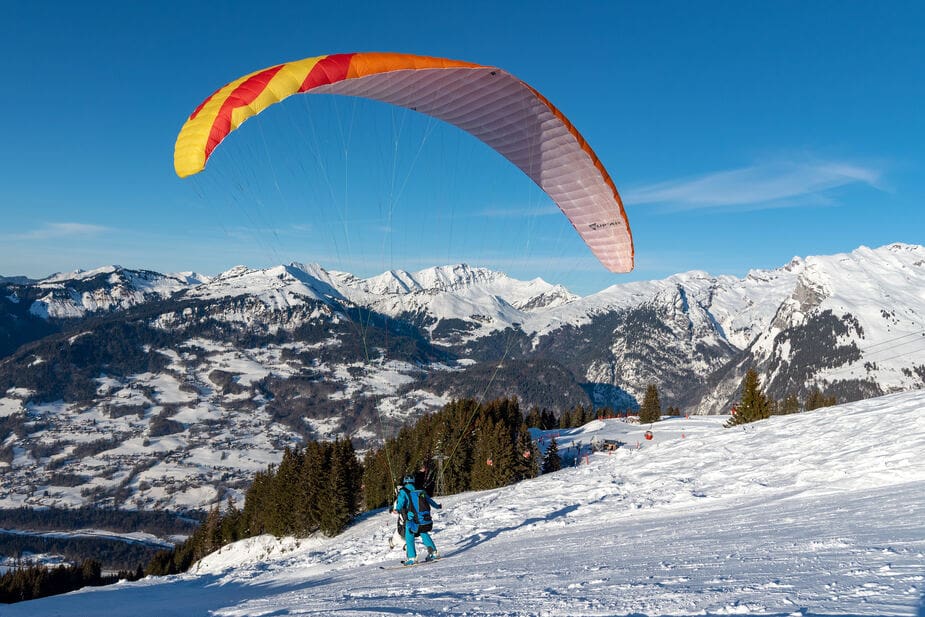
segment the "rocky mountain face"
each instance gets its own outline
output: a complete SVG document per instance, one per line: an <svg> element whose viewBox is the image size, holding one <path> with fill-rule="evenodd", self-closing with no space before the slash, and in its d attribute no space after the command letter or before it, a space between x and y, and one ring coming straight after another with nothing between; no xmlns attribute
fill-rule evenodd
<svg viewBox="0 0 925 617"><path fill-rule="evenodd" d="M97 504L147 508L201 508L229 494L239 497L253 473L280 459L283 448L308 439L349 435L360 448L394 435L401 424L456 397L519 396L525 408L533 404L560 409L578 404L634 408L649 382L658 384L662 403L693 413L724 413L734 401L745 370L756 367L769 394L777 398L818 387L844 401L925 386L925 247L898 244L846 254L796 259L780 269L750 272L744 279L690 271L661 280L618 285L584 298L541 280L518 281L498 272L458 264L410 273L396 270L366 279L312 265L294 264L261 270L237 267L212 278L190 273L165 275L116 267L53 276L40 281L1 279L0 287L0 506Z"/></svg>

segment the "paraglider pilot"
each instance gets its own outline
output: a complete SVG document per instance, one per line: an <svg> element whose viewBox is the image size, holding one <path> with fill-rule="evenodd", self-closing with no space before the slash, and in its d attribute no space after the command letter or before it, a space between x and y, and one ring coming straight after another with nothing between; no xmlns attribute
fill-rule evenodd
<svg viewBox="0 0 925 617"><path fill-rule="evenodd" d="M433 500L425 491L416 489L413 475L404 476L403 483L393 508L405 522L404 529L407 560L403 564L408 565L413 565L417 558L415 546L415 538L419 535L428 553L426 561L438 558L439 555L435 545L428 532L432 529L433 523L430 513L430 506L442 510L442 505Z"/></svg>

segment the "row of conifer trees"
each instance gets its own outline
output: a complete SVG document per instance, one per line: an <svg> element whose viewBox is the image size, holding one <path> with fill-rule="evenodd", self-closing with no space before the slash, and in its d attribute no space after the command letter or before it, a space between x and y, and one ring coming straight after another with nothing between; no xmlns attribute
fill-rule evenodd
<svg viewBox="0 0 925 617"><path fill-rule="evenodd" d="M401 429L398 435L367 455L363 479L365 504L368 509L383 507L394 498L395 479L407 473L418 473L423 479L424 488L432 492L438 481L442 479L443 494L452 494L470 490L481 490L499 487L539 475L538 453L532 441L517 398L504 398L482 404L469 399L450 402L439 412L425 416L412 426Z"/></svg>
<svg viewBox="0 0 925 617"><path fill-rule="evenodd" d="M114 583L120 580L136 580L144 575L142 571L122 571L112 575L103 575L99 560L85 560L81 565L63 565L52 567L39 565L13 569L0 576L0 603L11 603L40 598L63 593L88 586L99 586Z"/></svg>
<svg viewBox="0 0 925 617"><path fill-rule="evenodd" d="M774 399L768 396L761 387L761 382L757 372L754 368L747 370L740 387L740 399L734 408L732 416L725 426L729 427L752 422L768 418L773 415L786 415L803 411L809 411L820 408L835 405L837 401L835 396L825 394L817 387L812 388L807 394L802 406L795 394L790 394L780 401Z"/></svg>
<svg viewBox="0 0 925 617"><path fill-rule="evenodd" d="M396 482L409 473L416 475L420 487L434 493L439 482L442 494L496 488L558 469L559 462L554 441L542 459L530 435L528 426L545 430L580 426L596 418L620 416L628 413L577 406L558 415L549 410L531 409L524 418L517 398L504 398L484 403L468 399L450 402L441 411L421 417L414 425L404 427L380 448L369 451L361 465L349 440L309 443L303 448L285 450L281 463L257 474L246 495L242 510L229 501L223 513L214 508L200 528L184 543L172 550L159 553L146 568L147 574L167 574L186 570L192 563L229 542L263 533L304 536L318 531L332 537L341 532L358 512L388 506L394 498ZM767 417L777 409L760 390L756 372L750 371L743 382L739 411L731 424ZM638 413L641 423L657 422L662 412L656 385L649 385ZM809 397L806 408L835 402L818 395ZM668 408L669 415L680 415L680 409Z"/></svg>
<svg viewBox="0 0 925 617"><path fill-rule="evenodd" d="M546 430L580 426L598 417L612 417L626 414L577 406L558 415L549 410L531 409L525 419L517 398L504 398L482 403L469 399L457 400L403 428L380 448L369 451L361 465L349 439L309 443L303 448L285 450L281 463L257 474L246 494L243 509L229 502L222 513L216 506L188 540L170 551L162 551L147 565L146 574L168 574L185 571L192 563L224 545L245 537L263 534L305 536L318 531L332 537L340 533L358 512L388 506L395 497L395 485L405 475L414 474L422 487L433 494L439 483L442 494L498 488L560 467L555 445L543 459L532 440L528 426ZM652 400L647 396L642 411L654 405L657 419L658 395Z"/></svg>
<svg viewBox="0 0 925 617"><path fill-rule="evenodd" d="M348 438L331 442L310 442L302 449L285 449L282 461L257 474L246 493L243 509L239 509L229 501L223 513L216 507L212 509L203 524L183 543L173 549L159 552L146 567L146 574L161 575L185 571L196 561L225 545L243 538L269 533L278 536L290 535L305 536L319 531L330 537L339 534L361 509L361 485L363 469Z"/></svg>
<svg viewBox="0 0 925 617"><path fill-rule="evenodd" d="M408 473L422 479L423 487L433 492L438 479L438 458L443 460L442 493L446 494L494 488L539 475L541 461L515 397L481 404L471 399L450 402L441 411L424 416L413 425L403 428L382 447L368 452L361 465L348 438L331 442L310 442L303 448L286 450L281 462L256 475L240 509L229 501L222 513L215 507L203 523L185 542L171 550L158 553L144 570L148 574L162 575L185 571L196 561L224 545L243 538L264 534L305 536L318 531L329 536L338 535L361 509L373 509L389 505L395 496L395 483Z"/></svg>
<svg viewBox="0 0 925 617"><path fill-rule="evenodd" d="M626 409L619 411L609 407L600 407L596 408L579 404L570 409L566 409L558 416L552 411L544 408L532 407L525 416L525 421L529 427L544 430L564 429L581 427L595 419L625 418L631 416L640 416L640 421L647 422L657 421L662 412L658 399L657 390L655 384L650 384L646 393L646 398L639 409ZM669 415L681 415L680 409L676 407L669 407L664 411ZM655 420L651 419L654 413ZM646 414L645 419L641 416Z"/></svg>

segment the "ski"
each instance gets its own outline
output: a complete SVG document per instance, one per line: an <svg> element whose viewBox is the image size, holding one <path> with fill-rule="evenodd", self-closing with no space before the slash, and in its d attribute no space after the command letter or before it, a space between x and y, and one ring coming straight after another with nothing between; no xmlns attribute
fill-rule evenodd
<svg viewBox="0 0 925 617"><path fill-rule="evenodd" d="M413 563L415 564L406 565L402 563L398 565L390 566L379 566L380 569L387 570L396 570L401 569L412 568L425 565L439 561L444 558L443 556L432 559L427 559Z"/></svg>

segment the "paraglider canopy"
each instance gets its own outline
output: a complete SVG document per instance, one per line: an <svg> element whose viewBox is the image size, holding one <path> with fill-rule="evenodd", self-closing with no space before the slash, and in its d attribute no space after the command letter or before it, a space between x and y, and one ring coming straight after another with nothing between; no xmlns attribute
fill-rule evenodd
<svg viewBox="0 0 925 617"><path fill-rule="evenodd" d="M567 118L534 88L499 68L455 60L396 53L354 53L320 56L272 66L241 77L218 89L194 110L179 133L175 147L174 163L177 174L182 178L202 171L215 148L247 119L291 95L300 93L349 95L390 103L441 119L474 135L522 170L556 203L600 262L612 272L629 272L634 266L634 250L629 224L618 191L596 154Z"/></svg>

